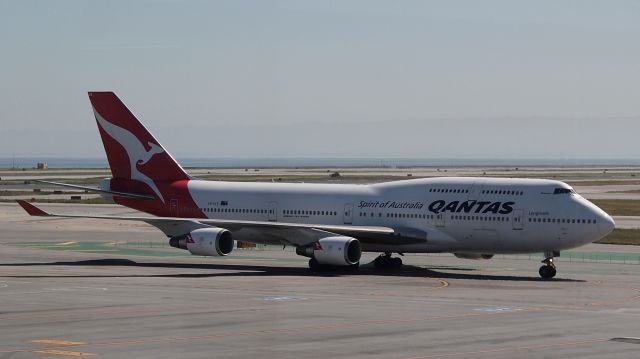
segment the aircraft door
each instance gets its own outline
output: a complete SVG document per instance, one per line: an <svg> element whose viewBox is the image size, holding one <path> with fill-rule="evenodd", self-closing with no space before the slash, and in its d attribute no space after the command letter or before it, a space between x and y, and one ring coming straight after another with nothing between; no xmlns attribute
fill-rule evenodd
<svg viewBox="0 0 640 359"><path fill-rule="evenodd" d="M349 203L346 203L344 207L344 224L352 224L353 220L353 204Z"/></svg>
<svg viewBox="0 0 640 359"><path fill-rule="evenodd" d="M445 217L446 217L444 213L438 213L436 214L435 215L435 223L437 227L444 227L445 225Z"/></svg>
<svg viewBox="0 0 640 359"><path fill-rule="evenodd" d="M277 202L273 201L269 203L268 216L268 220L273 222L277 221L277 206L278 208Z"/></svg>
<svg viewBox="0 0 640 359"><path fill-rule="evenodd" d="M481 189L483 188L483 184L482 181L475 181L471 187L470 186L469 193L467 199L468 200L478 200L479 196L481 193Z"/></svg>
<svg viewBox="0 0 640 359"><path fill-rule="evenodd" d="M517 209L513 211L512 218L512 226L513 230L521 230L523 229L524 215L524 211L521 209Z"/></svg>

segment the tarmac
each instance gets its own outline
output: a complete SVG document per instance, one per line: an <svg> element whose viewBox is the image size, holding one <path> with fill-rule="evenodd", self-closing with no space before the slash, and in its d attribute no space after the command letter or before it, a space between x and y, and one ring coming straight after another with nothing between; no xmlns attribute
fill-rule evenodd
<svg viewBox="0 0 640 359"><path fill-rule="evenodd" d="M377 254L365 253L361 270L356 273L337 272L310 274L305 260L288 249L275 248L240 250L225 258L201 258L167 246L161 232L142 223L28 217L18 206L10 203L0 205L0 358L46 358L80 356L97 356L107 358L343 358L638 358L640 344L640 261L612 259L612 253L640 257L636 247L592 245L577 249L574 256L558 258L558 277L549 281L538 279L538 256L501 256L485 261L462 260L449 255L406 255L402 271L376 272L369 263ZM43 205L47 210L70 213L134 214L130 209L109 205ZM584 260L584 253L609 254L609 260Z"/></svg>

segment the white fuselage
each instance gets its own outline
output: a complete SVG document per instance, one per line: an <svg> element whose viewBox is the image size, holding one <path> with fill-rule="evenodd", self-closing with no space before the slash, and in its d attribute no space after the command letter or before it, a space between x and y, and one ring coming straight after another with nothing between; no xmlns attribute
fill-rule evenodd
<svg viewBox="0 0 640 359"><path fill-rule="evenodd" d="M537 179L441 178L408 180L368 185L340 184L248 183L218 182L191 180L188 185L189 192L199 209L178 208L182 211L194 210L203 212L208 218L314 224L388 227L416 238L423 238L424 242L398 245L363 243L363 251L402 252L445 252L490 254L499 253L528 253L546 251L558 251L583 245L600 239L613 229L613 221L605 212L573 191L567 184L558 181ZM252 242L270 243L267 232L261 241L259 232L234 232L234 239L243 240L243 236L249 236ZM288 244L298 245L296 238L291 237Z"/></svg>

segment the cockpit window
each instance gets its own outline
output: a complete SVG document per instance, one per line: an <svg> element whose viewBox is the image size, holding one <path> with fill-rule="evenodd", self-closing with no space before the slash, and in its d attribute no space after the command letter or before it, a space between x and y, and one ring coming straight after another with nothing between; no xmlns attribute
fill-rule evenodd
<svg viewBox="0 0 640 359"><path fill-rule="evenodd" d="M575 192L573 189L567 188L556 188L553 194L575 194Z"/></svg>

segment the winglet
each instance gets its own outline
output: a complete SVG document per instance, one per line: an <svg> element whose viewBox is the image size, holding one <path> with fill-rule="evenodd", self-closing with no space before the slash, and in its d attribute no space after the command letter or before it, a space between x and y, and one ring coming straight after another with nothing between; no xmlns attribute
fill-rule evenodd
<svg viewBox="0 0 640 359"><path fill-rule="evenodd" d="M16 200L16 201L29 215L34 216L49 216L50 214L31 204L24 200Z"/></svg>

